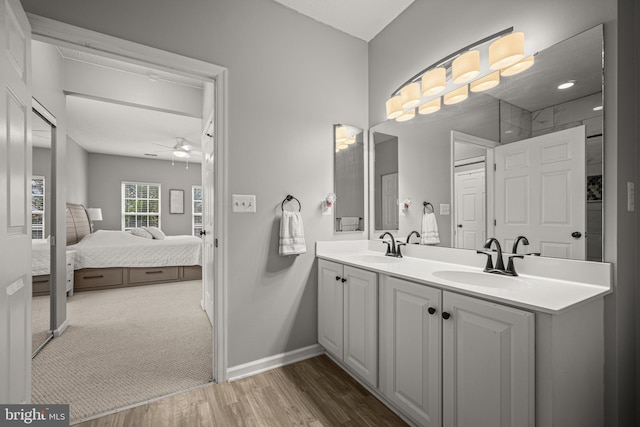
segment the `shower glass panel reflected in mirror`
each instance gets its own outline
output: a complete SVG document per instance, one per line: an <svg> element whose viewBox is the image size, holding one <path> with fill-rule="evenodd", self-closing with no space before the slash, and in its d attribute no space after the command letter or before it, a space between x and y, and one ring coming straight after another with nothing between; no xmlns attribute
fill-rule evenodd
<svg viewBox="0 0 640 427"><path fill-rule="evenodd" d="M53 193L52 178L52 154L55 132L55 127L45 116L55 121L51 115L35 101L32 113L32 181L30 198L32 215L32 350L34 357L53 336L53 315L55 308L54 288L55 267L51 262L51 252L52 248L50 244L52 232L52 208L51 197Z"/></svg>
<svg viewBox="0 0 640 427"><path fill-rule="evenodd" d="M335 151L334 160L334 191L336 198L334 205L335 232L361 232L365 230L365 143L363 130L352 126L337 124L334 128L333 146Z"/></svg>

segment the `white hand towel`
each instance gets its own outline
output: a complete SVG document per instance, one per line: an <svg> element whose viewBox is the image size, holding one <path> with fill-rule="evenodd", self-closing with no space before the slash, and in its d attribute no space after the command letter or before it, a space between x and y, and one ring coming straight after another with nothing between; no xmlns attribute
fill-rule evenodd
<svg viewBox="0 0 640 427"><path fill-rule="evenodd" d="M283 256L302 254L306 253L306 245L304 237L304 233L301 213L297 212L283 211L281 220L280 229L279 254Z"/></svg>
<svg viewBox="0 0 640 427"><path fill-rule="evenodd" d="M437 223L435 214L432 212L428 213L423 213L422 219L421 234L421 239L420 244L425 245L431 245L440 243Z"/></svg>

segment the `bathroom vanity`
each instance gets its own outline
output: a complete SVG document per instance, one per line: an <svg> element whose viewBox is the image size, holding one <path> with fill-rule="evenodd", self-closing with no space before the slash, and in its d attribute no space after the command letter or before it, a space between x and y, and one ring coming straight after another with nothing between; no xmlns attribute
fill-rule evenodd
<svg viewBox="0 0 640 427"><path fill-rule="evenodd" d="M603 297L611 290L611 264L536 257L517 260L518 277L508 277L482 272L485 257L466 250L407 245L403 259L385 256L385 247L381 241L317 242L318 272L318 341L332 358L387 405L410 422L422 426L598 426L604 424L604 346Z"/></svg>

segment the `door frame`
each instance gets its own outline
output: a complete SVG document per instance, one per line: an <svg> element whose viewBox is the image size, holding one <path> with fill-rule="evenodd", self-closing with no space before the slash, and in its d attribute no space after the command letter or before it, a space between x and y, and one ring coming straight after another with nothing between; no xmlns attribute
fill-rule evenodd
<svg viewBox="0 0 640 427"><path fill-rule="evenodd" d="M214 382L223 382L227 380L227 306L226 295L228 274L227 269L228 251L226 241L228 229L228 220L223 201L228 199L227 157L228 153L228 70L224 67L122 39L78 27L33 14L27 13L32 32L32 39L143 66L150 67L212 83L215 87L214 107L215 121L215 140L217 156L215 160L215 193L219 195L216 199L214 208L216 235L219 245L214 253L216 266L214 287L215 309L215 324L212 330L213 338L213 362Z"/></svg>
<svg viewBox="0 0 640 427"><path fill-rule="evenodd" d="M485 209L486 231L487 237L494 235L494 224L493 220L495 216L494 211L494 167L492 166L495 162L493 148L501 144L497 142L456 131L451 131L450 156L450 196L452 213L456 213L455 188L455 142L466 143L476 145L486 148L485 168L486 174L485 173L486 204ZM451 229L451 243L455 242L455 226L453 223Z"/></svg>

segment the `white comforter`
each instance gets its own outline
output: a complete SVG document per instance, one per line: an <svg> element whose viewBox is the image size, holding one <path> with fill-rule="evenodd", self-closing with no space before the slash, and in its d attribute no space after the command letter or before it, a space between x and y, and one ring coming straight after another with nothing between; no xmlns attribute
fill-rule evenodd
<svg viewBox="0 0 640 427"><path fill-rule="evenodd" d="M202 239L192 236L167 236L162 240L149 239L138 237L124 231L115 231L99 230L94 233L88 235L75 245L68 246L68 250L75 250L75 269L92 268L127 267L143 267L201 265Z"/></svg>
<svg viewBox="0 0 640 427"><path fill-rule="evenodd" d="M50 270L50 247L49 243L47 239L32 239L32 275L35 276L41 275L45 275L49 274Z"/></svg>

